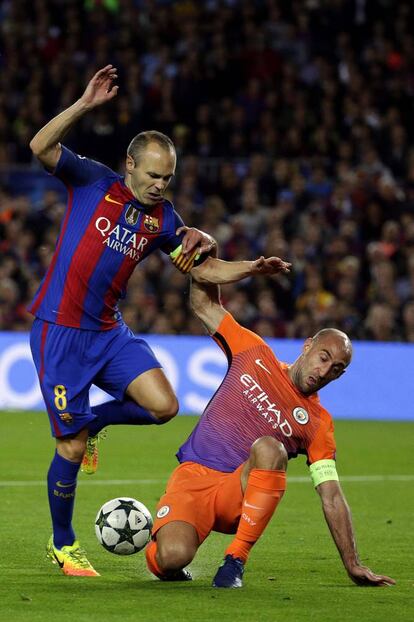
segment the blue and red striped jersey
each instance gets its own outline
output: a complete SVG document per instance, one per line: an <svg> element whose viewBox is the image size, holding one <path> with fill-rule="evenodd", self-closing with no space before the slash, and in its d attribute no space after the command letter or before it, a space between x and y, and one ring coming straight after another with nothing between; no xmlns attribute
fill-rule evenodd
<svg viewBox="0 0 414 622"><path fill-rule="evenodd" d="M64 326L95 330L109 330L124 323L117 305L119 299L124 297L128 281L136 265L157 248L169 254L180 245L184 234L176 236L176 229L184 223L167 199L152 207L141 205L126 186L123 177L101 163L77 155L62 145L62 153L54 174L65 183L68 193L68 201L51 263L29 308L31 313L43 320Z"/></svg>

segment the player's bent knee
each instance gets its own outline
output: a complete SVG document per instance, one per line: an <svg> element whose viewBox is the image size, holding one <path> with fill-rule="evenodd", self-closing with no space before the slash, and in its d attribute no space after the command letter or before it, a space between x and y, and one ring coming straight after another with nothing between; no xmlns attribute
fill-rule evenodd
<svg viewBox="0 0 414 622"><path fill-rule="evenodd" d="M251 454L255 467L258 468L274 470L287 470L288 455L284 446L281 442L274 438L269 436L265 436L256 440L253 444L251 450Z"/></svg>
<svg viewBox="0 0 414 622"><path fill-rule="evenodd" d="M179 405L177 399L173 397L159 408L155 410L155 409L151 411L153 415L158 421L159 424L163 424L169 421L177 415L179 409Z"/></svg>
<svg viewBox="0 0 414 622"><path fill-rule="evenodd" d="M182 569L190 563L194 557L196 551L185 542L175 541L168 541L164 542L159 542L158 544L157 561L160 567L164 572Z"/></svg>
<svg viewBox="0 0 414 622"><path fill-rule="evenodd" d="M82 461L83 457L86 447L86 442L77 440L71 440L73 441L59 442L57 444L57 450L60 455L67 460L75 463L79 463Z"/></svg>

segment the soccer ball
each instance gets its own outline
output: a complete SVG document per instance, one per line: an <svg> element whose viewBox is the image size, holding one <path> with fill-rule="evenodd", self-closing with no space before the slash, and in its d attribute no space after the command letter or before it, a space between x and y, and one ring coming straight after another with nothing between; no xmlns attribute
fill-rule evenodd
<svg viewBox="0 0 414 622"><path fill-rule="evenodd" d="M95 530L98 540L103 546L107 550L112 553L120 555L130 555L138 552L142 550L150 540L153 522L151 514L144 504L132 498L126 497L118 497L107 502L99 509L95 522Z"/></svg>

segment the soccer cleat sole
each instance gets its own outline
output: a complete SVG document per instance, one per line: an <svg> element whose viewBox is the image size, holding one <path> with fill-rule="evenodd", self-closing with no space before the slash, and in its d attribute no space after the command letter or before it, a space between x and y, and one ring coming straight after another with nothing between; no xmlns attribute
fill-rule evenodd
<svg viewBox="0 0 414 622"><path fill-rule="evenodd" d="M192 581L193 579L191 572L187 570L183 569L178 571L177 571L169 575L159 576L159 579L164 582L183 582Z"/></svg>

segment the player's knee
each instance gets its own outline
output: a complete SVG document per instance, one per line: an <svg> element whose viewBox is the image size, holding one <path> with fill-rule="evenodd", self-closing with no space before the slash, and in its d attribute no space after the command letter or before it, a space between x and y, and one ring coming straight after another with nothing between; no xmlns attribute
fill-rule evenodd
<svg viewBox="0 0 414 622"><path fill-rule="evenodd" d="M172 396L160 403L156 409L151 410L152 415L156 418L159 424L163 424L169 421L177 415L179 408L178 399L174 396Z"/></svg>
<svg viewBox="0 0 414 622"><path fill-rule="evenodd" d="M158 543L157 561L161 569L165 572L182 569L190 563L194 557L195 553L192 546L183 541L175 541L170 540Z"/></svg>
<svg viewBox="0 0 414 622"><path fill-rule="evenodd" d="M58 442L57 446L59 454L65 459L75 463L79 463L82 461L83 457L86 447L86 442L82 440L78 439L71 439L70 441Z"/></svg>
<svg viewBox="0 0 414 622"><path fill-rule="evenodd" d="M288 457L286 450L283 444L274 438L269 436L265 436L256 440L253 444L251 449L251 453L254 463L254 467L259 468L273 470L286 470L287 467Z"/></svg>

